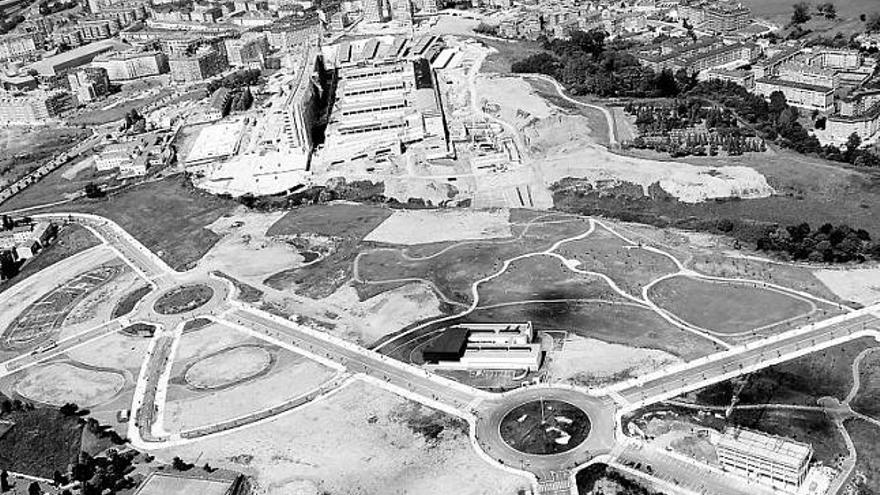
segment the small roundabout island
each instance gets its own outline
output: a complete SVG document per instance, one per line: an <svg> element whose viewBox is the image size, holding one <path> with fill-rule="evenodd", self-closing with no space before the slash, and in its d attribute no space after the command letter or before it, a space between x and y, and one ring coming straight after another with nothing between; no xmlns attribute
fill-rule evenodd
<svg viewBox="0 0 880 495"><path fill-rule="evenodd" d="M538 399L519 405L508 412L501 421L499 429L502 440L510 447L525 454L536 455L551 455L566 452L578 446L586 440L591 430L591 423L586 413L578 407L564 401L551 399Z"/></svg>
<svg viewBox="0 0 880 495"><path fill-rule="evenodd" d="M192 284L179 286L167 291L156 300L153 307L156 313L163 315L174 315L192 311L208 303L214 295L214 290L207 285L199 284Z"/></svg>

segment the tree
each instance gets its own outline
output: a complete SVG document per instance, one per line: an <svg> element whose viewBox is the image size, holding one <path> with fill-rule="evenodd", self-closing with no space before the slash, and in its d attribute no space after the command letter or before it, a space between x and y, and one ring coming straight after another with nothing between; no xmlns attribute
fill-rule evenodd
<svg viewBox="0 0 880 495"><path fill-rule="evenodd" d="M809 4L806 2L800 2L793 5L793 12L791 20L791 24L796 25L803 24L807 22L812 18L809 12Z"/></svg>
<svg viewBox="0 0 880 495"><path fill-rule="evenodd" d="M100 186L90 182L90 183L86 184L84 188L84 193L87 198L99 198L104 196L104 193Z"/></svg>
<svg viewBox="0 0 880 495"><path fill-rule="evenodd" d="M72 416L76 414L79 408L75 403L66 403L59 409L62 414L66 416Z"/></svg>
<svg viewBox="0 0 880 495"><path fill-rule="evenodd" d="M837 17L836 8L832 2L825 2L827 3L820 4L817 8L818 12L824 15L826 19L834 19Z"/></svg>
<svg viewBox="0 0 880 495"><path fill-rule="evenodd" d="M847 139L846 147L846 151L844 155L847 162L852 163L854 160L858 152L858 148L862 145L862 141L858 133L854 132Z"/></svg>
<svg viewBox="0 0 880 495"><path fill-rule="evenodd" d="M42 494L42 490L37 482L31 482L28 488L28 495L40 495Z"/></svg>
<svg viewBox="0 0 880 495"><path fill-rule="evenodd" d="M4 468L0 473L0 492L6 492L10 490L10 486L8 480L8 473Z"/></svg>
<svg viewBox="0 0 880 495"><path fill-rule="evenodd" d="M775 91L771 93L770 98L768 110L772 115L777 116L781 113L788 108L787 100L784 94L780 91Z"/></svg>

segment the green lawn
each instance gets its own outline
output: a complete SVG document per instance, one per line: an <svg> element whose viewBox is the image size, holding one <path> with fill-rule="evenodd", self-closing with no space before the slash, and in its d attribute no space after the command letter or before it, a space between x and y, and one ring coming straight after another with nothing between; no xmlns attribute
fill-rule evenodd
<svg viewBox="0 0 880 495"><path fill-rule="evenodd" d="M116 222L159 256L175 269L181 270L191 268L220 238L205 227L239 206L235 201L214 196L189 185L184 178L179 176L156 181L147 182L127 188L101 199L81 199L65 204L40 210L40 212L54 211L91 213L105 216Z"/></svg>
<svg viewBox="0 0 880 495"><path fill-rule="evenodd" d="M858 495L871 495L877 492L880 482L880 428L861 420L849 420L845 425L856 447L857 455L856 471L864 476L864 482L860 484L860 488L857 492Z"/></svg>
<svg viewBox="0 0 880 495"><path fill-rule="evenodd" d="M811 306L806 302L778 292L755 287L750 284L715 283L684 277L674 277L663 281L652 287L649 294L653 301L676 316L693 325L726 334L740 333L780 322L789 318L801 316L811 311Z"/></svg>

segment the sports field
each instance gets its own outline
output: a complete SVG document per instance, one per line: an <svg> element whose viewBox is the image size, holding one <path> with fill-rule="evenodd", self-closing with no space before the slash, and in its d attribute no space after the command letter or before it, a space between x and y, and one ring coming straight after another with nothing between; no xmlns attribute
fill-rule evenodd
<svg viewBox="0 0 880 495"><path fill-rule="evenodd" d="M147 480L135 493L135 495L188 495L192 494L207 495L225 495L233 482L227 480L217 480L201 479L194 477L182 476L160 473L153 473Z"/></svg>

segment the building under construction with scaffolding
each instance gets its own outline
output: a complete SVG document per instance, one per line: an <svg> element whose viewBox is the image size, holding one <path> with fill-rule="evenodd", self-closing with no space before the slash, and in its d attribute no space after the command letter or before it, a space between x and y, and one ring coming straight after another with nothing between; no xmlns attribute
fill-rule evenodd
<svg viewBox="0 0 880 495"><path fill-rule="evenodd" d="M446 158L452 155L436 74L431 62L441 54L443 47L436 37L426 36L417 40L397 38L390 42L374 38L361 43L344 42L333 47L328 61L335 67L337 79L334 102L326 131L322 157L325 164L332 165L363 159L379 162L414 148L426 159Z"/></svg>

